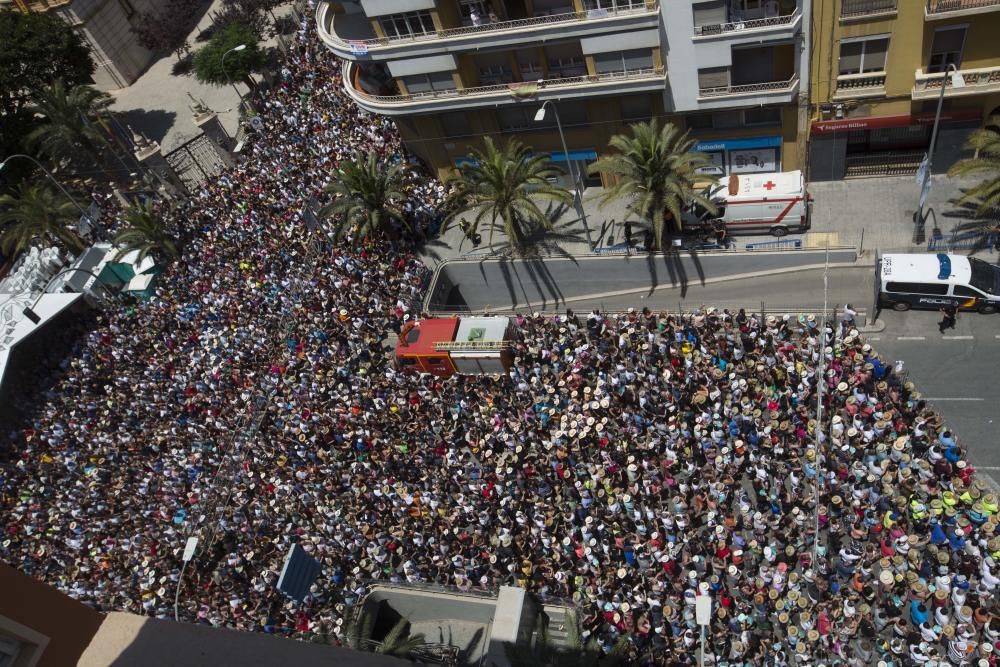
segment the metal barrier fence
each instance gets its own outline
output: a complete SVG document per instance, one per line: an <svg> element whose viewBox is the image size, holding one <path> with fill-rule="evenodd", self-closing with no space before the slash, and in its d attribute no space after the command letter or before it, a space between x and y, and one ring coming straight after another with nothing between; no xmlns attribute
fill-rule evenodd
<svg viewBox="0 0 1000 667"><path fill-rule="evenodd" d="M948 238L941 236L933 236L928 239L927 246L928 251L942 251L969 250L986 249L991 255L997 247L997 233L968 232L960 234L954 233Z"/></svg>
<svg viewBox="0 0 1000 667"><path fill-rule="evenodd" d="M202 133L187 141L163 156L188 188L197 187L206 181L219 175L227 166L214 144Z"/></svg>
<svg viewBox="0 0 1000 667"><path fill-rule="evenodd" d="M803 244L801 239L783 239L771 241L746 243L745 248L748 251L763 250L799 250L803 248Z"/></svg>

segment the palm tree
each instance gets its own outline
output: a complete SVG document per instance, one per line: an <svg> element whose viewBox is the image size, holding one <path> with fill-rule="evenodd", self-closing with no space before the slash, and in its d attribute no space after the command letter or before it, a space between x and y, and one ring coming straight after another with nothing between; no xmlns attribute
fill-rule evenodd
<svg viewBox="0 0 1000 667"><path fill-rule="evenodd" d="M371 151L362 161L356 160L349 162L338 171L339 178L327 187L327 191L334 195L334 200L320 211L320 218L333 219L335 237L340 238L356 226L357 230L353 237L353 242L357 243L364 238L395 234L392 222L408 226L400 204L406 197L402 190L403 178L400 164L388 164Z"/></svg>
<svg viewBox="0 0 1000 667"><path fill-rule="evenodd" d="M406 659L414 651L426 643L424 633L409 636L410 623L406 617L399 619L390 631L374 650L375 653L384 654Z"/></svg>
<svg viewBox="0 0 1000 667"><path fill-rule="evenodd" d="M601 158L589 168L590 173L600 173L611 178L616 183L602 195L600 205L603 206L615 199L625 198L629 200L628 209L647 223L653 232L655 247L660 249L665 229L665 220L668 215L677 229L681 229L683 208L690 203L697 203L713 215L718 208L695 188L699 168L708 165L708 158L704 153L691 152L695 142L669 122L661 127L658 118L630 126L631 136L615 135L608 143L617 153Z"/></svg>
<svg viewBox="0 0 1000 667"><path fill-rule="evenodd" d="M47 239L61 244L71 251L78 252L84 248L84 243L77 234L67 227L80 216L74 204L46 185L36 184L18 186L17 195L0 195L0 247L6 255L12 255L27 249L35 239Z"/></svg>
<svg viewBox="0 0 1000 667"><path fill-rule="evenodd" d="M109 144L106 135L100 128L110 114L109 107L114 102L111 96L90 86L78 85L68 88L61 78L33 93L31 103L27 109L29 113L46 117L47 121L28 134L25 141L27 147L56 160L79 155L81 150L98 164L103 164Z"/></svg>
<svg viewBox="0 0 1000 667"><path fill-rule="evenodd" d="M137 264L151 254L155 254L168 260L177 259L180 254L173 236L168 232L162 218L154 210L150 201L133 205L127 210L124 216L128 226L116 235L114 240L122 249L116 254L116 260L133 251L138 251Z"/></svg>
<svg viewBox="0 0 1000 667"><path fill-rule="evenodd" d="M956 232L978 232L981 236L973 252L984 249L992 242L995 248L1000 249L1000 225L998 221L1000 210L1000 115L990 117L983 128L972 133L965 145L966 149L977 151L975 157L959 161L949 171L949 176L983 175L984 179L976 185L964 191L963 195L952 202L964 209L966 213L971 219L956 226Z"/></svg>
<svg viewBox="0 0 1000 667"><path fill-rule="evenodd" d="M473 150L471 160L462 164L457 175L448 181L453 187L443 206L449 211L442 226L443 231L467 212L475 213L471 225L463 228L468 236L475 236L481 224L485 221L489 224L489 242L492 247L494 230L502 229L512 250L517 254L524 255L532 249L532 234L539 230L553 231L553 222L538 206L537 200L548 200L567 205L573 204L573 196L565 189L551 184L548 179L560 175L561 171L551 163L548 155L532 155L528 148L515 139L498 149L490 137L485 137L483 151Z"/></svg>

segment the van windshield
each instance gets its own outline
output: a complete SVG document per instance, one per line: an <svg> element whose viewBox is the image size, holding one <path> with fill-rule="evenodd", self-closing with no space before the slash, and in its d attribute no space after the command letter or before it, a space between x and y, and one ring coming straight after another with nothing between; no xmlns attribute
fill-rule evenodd
<svg viewBox="0 0 1000 667"><path fill-rule="evenodd" d="M993 266L982 260L970 257L971 275L970 283L972 287L991 295L998 293L997 284L997 273Z"/></svg>

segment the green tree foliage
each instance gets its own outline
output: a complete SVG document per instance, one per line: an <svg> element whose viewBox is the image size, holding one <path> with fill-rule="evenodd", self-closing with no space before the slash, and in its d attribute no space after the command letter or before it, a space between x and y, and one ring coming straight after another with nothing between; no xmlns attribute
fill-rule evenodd
<svg viewBox="0 0 1000 667"><path fill-rule="evenodd" d="M489 242L492 247L494 231L503 230L513 253L520 255L528 254L534 247L535 232L540 230L553 231L553 222L538 206L539 200L547 200L566 205L573 204L573 196L568 191L549 182L550 178L560 175L561 171L553 165L547 155L532 155L530 149L513 139L499 149L488 135L484 140L484 151L472 151L472 159L459 166L459 173L448 181L453 187L443 207L449 211L442 228L447 228L468 213L474 216L466 235L475 235L484 222L489 225Z"/></svg>
<svg viewBox="0 0 1000 667"><path fill-rule="evenodd" d="M668 217L679 231L682 224L682 209L693 201L712 213L717 211L717 207L694 187L699 177L697 170L708 164L707 155L691 151L696 142L669 122L661 126L658 119L647 122L630 125L630 135L617 134L608 142L614 152L590 166L590 173L601 173L614 183L601 197L601 206L621 198L628 201L628 209L647 222L653 233L656 248L660 249Z"/></svg>
<svg viewBox="0 0 1000 667"><path fill-rule="evenodd" d="M80 35L53 12L25 14L8 9L0 11L0 156L23 151L22 139L32 131L39 122L27 109L32 93L60 77L71 86L90 82L95 69L91 53ZM5 177L25 165L12 165L4 172Z"/></svg>
<svg viewBox="0 0 1000 667"><path fill-rule="evenodd" d="M949 171L949 176L979 176L983 178L980 183L966 191L955 203L962 205L973 205L977 216L995 218L1000 205L1000 116L993 116L987 122L985 127L972 133L967 142L965 148L976 151L976 157L962 160L955 164Z"/></svg>
<svg viewBox="0 0 1000 667"><path fill-rule="evenodd" d="M356 245L367 237L379 237L394 234L393 222L405 226L407 222L400 206L405 199L401 166L384 162L372 151L363 159L356 159L344 164L337 174L337 178L327 187L327 191L334 195L334 200L320 211L320 217L332 220L336 237L340 239L357 226L357 230L353 235L353 241Z"/></svg>
<svg viewBox="0 0 1000 667"><path fill-rule="evenodd" d="M218 85L226 85L228 81L246 80L252 72L258 71L264 65L264 54L259 45L259 35L247 26L238 23L227 26L220 31L203 47L194 54L194 69L196 78L203 83ZM245 49L225 54L241 44L246 45ZM225 71L222 66L225 55Z"/></svg>
<svg viewBox="0 0 1000 667"><path fill-rule="evenodd" d="M138 251L137 263L152 254L162 259L172 260L178 258L180 254L173 236L168 231L162 217L157 212L150 202L133 205L124 215L128 226L115 236L114 242L122 248L117 255L116 260L132 251Z"/></svg>
<svg viewBox="0 0 1000 667"><path fill-rule="evenodd" d="M86 156L99 165L103 164L107 156L108 140L102 126L110 113L109 108L114 101L109 95L89 86L80 84L68 87L62 79L57 79L49 85L43 86L33 92L32 103L26 108L30 113L45 120L25 137L25 144L29 149L56 160L75 159Z"/></svg>
<svg viewBox="0 0 1000 667"><path fill-rule="evenodd" d="M30 184L24 183L12 194L0 196L0 249L8 256L16 254L26 249L37 239L58 244L77 253L84 248L83 241L67 226L78 220L80 213L72 202L46 184Z"/></svg>

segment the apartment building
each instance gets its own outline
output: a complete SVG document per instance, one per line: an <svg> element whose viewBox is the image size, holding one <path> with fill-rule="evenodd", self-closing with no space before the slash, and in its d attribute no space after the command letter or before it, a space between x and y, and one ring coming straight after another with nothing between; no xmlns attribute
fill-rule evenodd
<svg viewBox="0 0 1000 667"><path fill-rule="evenodd" d="M1000 0L813 0L814 33L811 96L810 177L817 180L913 173L928 149L942 88L944 94L939 136L933 162L934 173L944 172L964 155L962 147L969 133L982 125L989 116L1000 111L1000 49L995 38L1000 32Z"/></svg>
<svg viewBox="0 0 1000 667"><path fill-rule="evenodd" d="M409 149L442 176L463 161L484 136L513 136L559 163L567 160L557 129L557 116L563 128L569 155L587 186L602 186L599 176L586 176L586 167L606 151L610 137L625 130L629 123L662 117L690 130L699 141L697 148L710 154L715 174L800 168L806 151L800 139L807 127L808 33L810 0L330 0L317 5L317 26L323 42L344 61L343 86L362 109L394 118ZM536 119L536 112L545 101L556 110Z"/></svg>
<svg viewBox="0 0 1000 667"><path fill-rule="evenodd" d="M12 9L26 12L56 12L79 31L85 42L90 47L96 66L94 77L95 86L102 90L113 90L126 87L135 81L150 65L156 58L155 54L139 44L131 30L131 22L138 12L150 10L157 6L157 0L0 0L0 9Z"/></svg>

